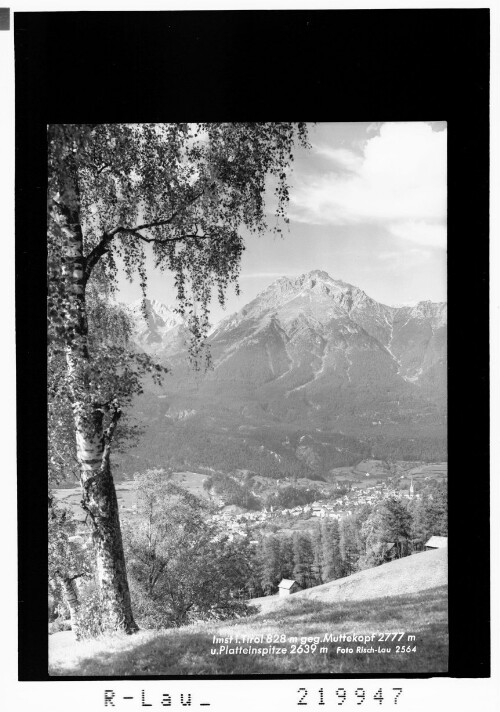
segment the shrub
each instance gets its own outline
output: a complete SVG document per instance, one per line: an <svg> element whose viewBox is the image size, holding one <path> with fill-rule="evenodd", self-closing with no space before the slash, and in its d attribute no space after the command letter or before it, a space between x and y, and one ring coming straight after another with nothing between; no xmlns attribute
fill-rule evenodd
<svg viewBox="0 0 500 712"><path fill-rule="evenodd" d="M123 529L129 579L137 622L146 627L170 627L204 619L219 620L245 614L245 605L233 598L232 593L244 587L248 568L245 552L208 520L206 505L188 492L166 480L161 471L152 470L135 477L138 493L137 517Z"/></svg>
<svg viewBox="0 0 500 712"><path fill-rule="evenodd" d="M71 630L71 620L61 617L59 617L49 623L49 635L64 631L68 631Z"/></svg>

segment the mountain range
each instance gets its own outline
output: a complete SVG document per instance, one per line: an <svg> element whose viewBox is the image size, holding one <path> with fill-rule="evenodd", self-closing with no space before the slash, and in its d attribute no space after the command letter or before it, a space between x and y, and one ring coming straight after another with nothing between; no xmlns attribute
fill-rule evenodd
<svg viewBox="0 0 500 712"><path fill-rule="evenodd" d="M396 454L402 459L442 459L446 449L446 357L447 303L420 302L414 306L389 306L377 302L360 289L317 269L297 277L281 277L238 312L221 321L207 338L213 366L207 373L191 371L186 363L187 330L178 312L156 301L146 302L147 321L139 303L128 307L135 323L134 338L136 345L173 369L161 394L149 388L137 405L137 415L164 429L177 430L173 440L196 440L190 446L184 465L222 467L211 446L219 447L229 469L241 467L245 461L266 461L289 471L293 465L323 473L333 466L351 463L363 456L380 456L386 460ZM152 430L163 440L155 425Z"/></svg>

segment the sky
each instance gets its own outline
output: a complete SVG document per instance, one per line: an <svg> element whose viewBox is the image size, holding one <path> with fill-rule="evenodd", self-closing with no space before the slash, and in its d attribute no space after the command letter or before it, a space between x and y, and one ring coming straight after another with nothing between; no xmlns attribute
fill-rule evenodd
<svg viewBox="0 0 500 712"><path fill-rule="evenodd" d="M267 234L261 237L247 236L242 262L239 298L230 287L225 311L214 302L210 318L213 324L241 308L275 280L284 275L294 276L316 269L325 270L332 277L353 284L378 301L389 305L412 304L422 300L446 301L446 269L447 131L445 122L333 122L310 125L310 150L298 150L289 178L291 186L288 214L290 221L281 238ZM149 269L148 296L167 304L175 304L175 293L170 275ZM129 285L123 277L120 281L120 300L128 302L141 298L138 285ZM272 191L268 190L268 206L272 213Z"/></svg>

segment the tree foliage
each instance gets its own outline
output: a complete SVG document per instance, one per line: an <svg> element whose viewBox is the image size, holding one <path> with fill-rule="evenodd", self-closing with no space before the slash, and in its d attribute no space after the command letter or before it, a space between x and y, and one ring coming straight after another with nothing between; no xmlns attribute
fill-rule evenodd
<svg viewBox="0 0 500 712"><path fill-rule="evenodd" d="M280 538L271 534L262 540L261 549L261 584L263 591L267 594L271 594L277 591L277 588L282 576L280 552Z"/></svg>
<svg viewBox="0 0 500 712"><path fill-rule="evenodd" d="M222 305L228 285L237 282L241 256L244 249L242 227L252 233L264 233L269 227L265 207L265 193L270 180L274 186L275 214L286 223L286 208L289 197L288 174L296 141L307 146L306 124L272 123L206 124L161 124L63 125L51 126L49 134L49 178L50 216L56 216L58 203L78 211L84 244L84 279L94 278L109 293L116 293L118 270L122 264L129 279L138 278L145 294L147 274L147 245L151 247L155 267L174 274L179 311L186 316L193 335L193 351L197 352L201 339L208 329L209 304L213 287ZM64 279L65 253L64 233L53 219L49 236L52 332L54 336L68 335L68 320L60 318L61 309L72 310ZM270 228L277 233L281 230L279 222Z"/></svg>
<svg viewBox="0 0 500 712"><path fill-rule="evenodd" d="M56 618L62 620L66 617L71 618L71 625L77 639L85 637L89 630L89 610L92 604L85 588L92 581L94 566L91 549L86 539L77 534L77 524L70 510L56 501L49 492L48 501L48 572L49 604L49 620Z"/></svg>
<svg viewBox="0 0 500 712"><path fill-rule="evenodd" d="M144 354L133 353L129 348L131 325L126 313L109 299L116 294L118 269L123 267L129 280L137 278L146 294L148 244L156 267L174 274L179 311L186 316L192 334L191 353L199 355L208 326L209 303L214 287L221 305L230 282L237 284L240 260L244 248L242 229L263 234L268 228L264 197L269 178L274 184L277 215L285 221L288 196L287 170L293 158L294 142L307 145L305 125L284 123L242 124L158 124L52 125L48 131L48 305L49 367L49 432L59 434L51 445L50 461L59 478L64 470L77 470L74 452L61 444L71 439L64 348L82 339L82 319L84 323L85 348L81 358L85 385L78 395L105 411L104 430L120 407L120 415L132 396L141 391L140 380L147 372L159 378L162 369ZM82 244L82 259L75 265L75 250L60 215L65 212L77 220ZM85 312L74 298L74 269L82 271ZM271 228L280 232L279 223Z"/></svg>
<svg viewBox="0 0 500 712"><path fill-rule="evenodd" d="M385 562L388 551L388 545L393 545L395 554L399 558L409 553L409 541L411 537L412 516L408 509L407 503L395 497L389 497L373 510L364 521L361 528L361 536L365 544L365 557L360 565L366 568Z"/></svg>
<svg viewBox="0 0 500 712"><path fill-rule="evenodd" d="M249 568L246 560L239 549L208 518L209 512L205 504L182 488L170 482L167 473L161 470L150 470L135 477L138 499L137 516L123 527L132 591L135 595L135 607L138 620L147 627L161 627L184 624L195 619L221 619L246 613L245 605L240 602L235 594L247 581Z"/></svg>
<svg viewBox="0 0 500 712"><path fill-rule="evenodd" d="M120 425L115 434L114 444L117 451L131 444L138 436L139 427L127 418L127 408L135 395L141 394L144 376L149 376L159 384L167 369L155 363L147 354L138 352L133 347L130 340L132 329L131 318L124 308L99 293L96 285L90 285L87 289L88 350L89 358L85 366L86 388L83 394L90 406L101 408L104 416L103 423L104 430L109 427L114 414L119 407ZM72 404L73 400L68 380L68 367L65 355L58 341L49 340L48 351L48 434L49 456L49 482L56 484L68 478L78 480L79 470L76 447Z"/></svg>
<svg viewBox="0 0 500 712"><path fill-rule="evenodd" d="M310 586L313 578L313 572L314 556L311 538L306 534L295 532L293 536L294 566L293 573L293 577L299 584L302 588L306 588Z"/></svg>
<svg viewBox="0 0 500 712"><path fill-rule="evenodd" d="M448 506L446 485L441 484L429 491L422 493L421 499L412 502L411 512L412 516L412 536L423 545L432 536L447 536L448 532Z"/></svg>
<svg viewBox="0 0 500 712"><path fill-rule="evenodd" d="M240 483L232 477L216 473L204 481L203 486L206 491L211 493L220 499L224 505L234 505L243 507L251 510L258 509L262 506L259 501L252 493L252 482L251 478Z"/></svg>
<svg viewBox="0 0 500 712"><path fill-rule="evenodd" d="M322 578L323 582L327 582L339 578L343 575L343 568L339 545L340 539L339 525L337 519L331 520L323 520L321 525L322 535Z"/></svg>
<svg viewBox="0 0 500 712"><path fill-rule="evenodd" d="M55 480L78 468L82 490L82 505L91 523L101 598L111 626L132 632L137 628L132 616L116 495L112 477L110 455L124 408L141 389L142 378L148 373L158 380L164 370L143 354L134 353L129 347L130 328L125 315L110 299L116 296L120 266L130 280L138 278L145 297L149 249L155 266L174 275L179 311L185 316L192 335L190 354L197 363L209 325L209 308L213 289L222 305L228 285L237 283L243 244L243 230L262 234L267 228L264 200L267 180L274 183L276 216L286 220L289 169L296 140L306 146L305 124L274 123L270 124L83 124L50 125L48 132L48 311L50 464Z"/></svg>
<svg viewBox="0 0 500 712"><path fill-rule="evenodd" d="M70 511L65 506L58 504L49 494L48 522L49 536L48 563L49 586L53 593L60 590L61 579L67 578L88 577L92 571L91 561L85 546L76 533L76 523ZM57 596L62 599L62 592Z"/></svg>
<svg viewBox="0 0 500 712"><path fill-rule="evenodd" d="M292 508L298 506L302 506L315 501L320 495L318 491L313 489L301 487L287 486L280 489L277 493L268 495L266 499L266 505L269 507Z"/></svg>

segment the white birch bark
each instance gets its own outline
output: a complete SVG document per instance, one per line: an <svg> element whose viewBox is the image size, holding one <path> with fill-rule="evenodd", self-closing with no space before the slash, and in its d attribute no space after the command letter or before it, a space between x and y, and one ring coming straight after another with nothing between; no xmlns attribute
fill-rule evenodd
<svg viewBox="0 0 500 712"><path fill-rule="evenodd" d="M111 424L105 431L103 425L104 413L102 405L94 402L89 383L90 358L88 349L84 268L83 241L78 211L72 210L60 203L56 203L53 214L65 239L65 248L63 276L67 285L68 297L66 324L71 334L67 341L66 356L69 389L71 394L82 498L81 504L91 522L97 567L97 578L106 619L104 623L106 627L131 633L137 630L132 611L126 571L116 494L109 461L111 440L120 414L119 408L115 407Z"/></svg>

